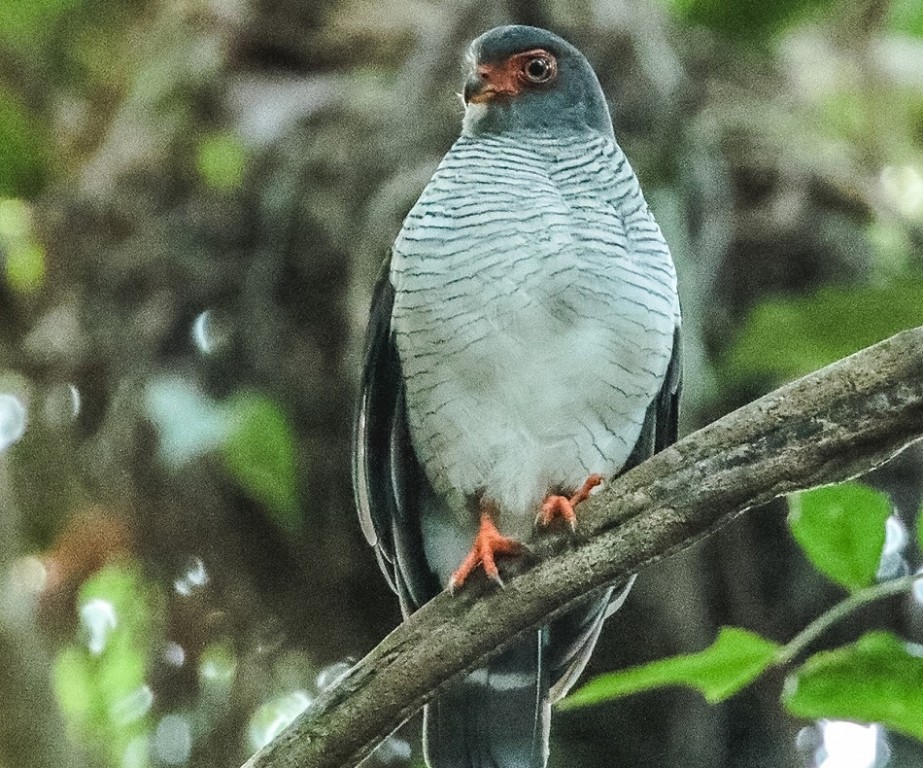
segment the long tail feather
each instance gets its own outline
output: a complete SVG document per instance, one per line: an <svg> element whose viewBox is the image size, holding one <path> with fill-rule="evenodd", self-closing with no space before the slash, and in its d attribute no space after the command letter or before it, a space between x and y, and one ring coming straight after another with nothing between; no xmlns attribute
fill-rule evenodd
<svg viewBox="0 0 923 768"><path fill-rule="evenodd" d="M426 708L424 726L424 751L429 768L544 768L547 758L550 710L548 695L548 673L544 663L543 632L533 632L484 667L470 674L462 681L451 686Z"/></svg>

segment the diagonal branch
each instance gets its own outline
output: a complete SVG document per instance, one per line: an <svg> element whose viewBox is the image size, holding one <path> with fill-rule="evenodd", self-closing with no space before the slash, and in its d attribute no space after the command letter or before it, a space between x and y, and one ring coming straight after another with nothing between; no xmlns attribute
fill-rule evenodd
<svg viewBox="0 0 923 768"><path fill-rule="evenodd" d="M618 580L692 544L751 507L796 490L847 479L880 464L923 435L923 331L922 327L904 332L779 389L691 435L615 481L583 505L578 539L550 535L533 544L534 556L499 590L474 578L457 596L439 595L388 636L348 673L345 679L268 746L252 757L243 768L346 768L353 766L379 742L435 694L438 687L456 674L476 667L522 630L536 626L584 594Z"/></svg>

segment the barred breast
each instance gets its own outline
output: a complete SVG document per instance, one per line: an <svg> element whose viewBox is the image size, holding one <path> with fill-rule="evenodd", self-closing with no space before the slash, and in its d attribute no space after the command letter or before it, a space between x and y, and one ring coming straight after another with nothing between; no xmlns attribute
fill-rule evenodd
<svg viewBox="0 0 923 768"><path fill-rule="evenodd" d="M659 229L651 216L635 176L618 145L596 133L577 136L462 136L448 153L407 218L394 246L391 278L396 291L392 322L406 386L407 413L414 449L436 491L450 498L481 492L498 503L501 514L531 521L539 501L552 489L578 487L590 473L615 474L626 461L638 437L647 408L661 386L667 368L678 311L674 266Z"/></svg>

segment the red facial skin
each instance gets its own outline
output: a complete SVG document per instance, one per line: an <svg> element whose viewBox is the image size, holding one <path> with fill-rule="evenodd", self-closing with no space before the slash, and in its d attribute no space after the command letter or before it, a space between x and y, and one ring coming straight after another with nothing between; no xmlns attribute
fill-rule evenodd
<svg viewBox="0 0 923 768"><path fill-rule="evenodd" d="M500 96L514 97L527 88L543 85L553 81L557 73L557 63L555 57L543 49L535 49L513 55L500 64L482 64L477 67L477 74L485 84L469 99L470 103L480 104L488 102ZM531 59L541 57L547 59L551 66L552 74L548 79L541 83L532 82L524 70Z"/></svg>

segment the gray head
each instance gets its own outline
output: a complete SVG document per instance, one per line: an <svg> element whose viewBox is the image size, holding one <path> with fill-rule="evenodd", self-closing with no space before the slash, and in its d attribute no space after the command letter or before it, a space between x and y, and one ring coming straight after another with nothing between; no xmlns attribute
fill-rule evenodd
<svg viewBox="0 0 923 768"><path fill-rule="evenodd" d="M584 131L588 128L612 136L612 124L604 96L595 73L582 53L563 39L543 29L518 25L493 28L474 40L468 50L469 76L464 88L465 114L462 132L470 134L544 130L555 132Z"/></svg>

